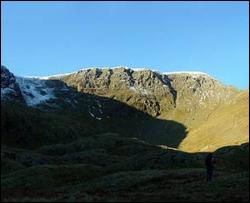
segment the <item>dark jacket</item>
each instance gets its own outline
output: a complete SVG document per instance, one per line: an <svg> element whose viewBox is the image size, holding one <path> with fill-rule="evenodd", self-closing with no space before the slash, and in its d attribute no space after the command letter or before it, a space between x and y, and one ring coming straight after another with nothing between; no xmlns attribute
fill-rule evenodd
<svg viewBox="0 0 250 203"><path fill-rule="evenodd" d="M205 162L206 168L211 169L213 169L214 165L214 159L212 155L213 154L208 154L205 160Z"/></svg>

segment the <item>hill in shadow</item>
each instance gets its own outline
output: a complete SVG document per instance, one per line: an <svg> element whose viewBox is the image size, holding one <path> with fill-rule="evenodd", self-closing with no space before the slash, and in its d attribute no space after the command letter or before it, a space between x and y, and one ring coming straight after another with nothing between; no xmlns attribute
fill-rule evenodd
<svg viewBox="0 0 250 203"><path fill-rule="evenodd" d="M228 160L228 153L222 154L216 152L215 156L217 160L214 177L213 181L208 185L205 180L205 175L204 160L207 153L188 153L171 149L166 149L135 139L123 137L116 134L107 133L98 135L80 138L72 143L51 145L43 146L35 150L29 150L6 147L2 147L2 154L1 165L2 169L1 178L1 197L3 201L18 201L22 200L33 201L43 200L52 201L106 201L115 200L119 202L130 201L134 202L143 201L148 201L152 202L157 201L169 202L178 201L237 201L249 201L249 173L247 169L241 169ZM236 161L238 157L236 152L240 150L242 155L247 158L245 149L249 151L249 145L246 145L241 152L241 146L230 146L231 155Z"/></svg>
<svg viewBox="0 0 250 203"><path fill-rule="evenodd" d="M70 143L82 137L105 133L117 133L122 136L127 137L134 137L152 144L165 145L172 147L177 147L185 137L187 133L186 128L183 124L170 120L164 120L158 119L148 114L126 104L116 100L87 93L81 93L69 86L70 91L60 91L60 88L67 86L64 82L57 80L47 80L49 86L57 87L56 93L57 99L50 100L45 103L40 104L37 108L33 108L14 102L1 102L2 111L1 114L1 135L2 143L9 146L33 149L45 145Z"/></svg>

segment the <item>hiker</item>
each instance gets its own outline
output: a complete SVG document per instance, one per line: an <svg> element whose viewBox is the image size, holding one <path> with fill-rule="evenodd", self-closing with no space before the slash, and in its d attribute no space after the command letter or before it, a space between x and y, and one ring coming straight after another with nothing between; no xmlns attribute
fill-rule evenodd
<svg viewBox="0 0 250 203"><path fill-rule="evenodd" d="M206 158L205 160L206 170L206 179L207 181L211 181L212 179L212 178L214 167L215 159L214 161L213 154L211 153L209 153Z"/></svg>

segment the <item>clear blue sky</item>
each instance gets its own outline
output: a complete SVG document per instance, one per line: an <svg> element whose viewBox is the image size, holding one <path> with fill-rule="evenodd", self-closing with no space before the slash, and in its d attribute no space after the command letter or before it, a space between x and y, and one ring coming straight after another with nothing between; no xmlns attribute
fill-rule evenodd
<svg viewBox="0 0 250 203"><path fill-rule="evenodd" d="M249 56L249 39L248 2L1 2L1 52L2 64L7 66L14 74L22 76L31 75L41 76L54 74L71 72L84 67L103 66L115 66L122 65L132 67L146 67L158 70L162 72L169 71L203 71L213 76L226 84L233 85L239 88L248 88Z"/></svg>

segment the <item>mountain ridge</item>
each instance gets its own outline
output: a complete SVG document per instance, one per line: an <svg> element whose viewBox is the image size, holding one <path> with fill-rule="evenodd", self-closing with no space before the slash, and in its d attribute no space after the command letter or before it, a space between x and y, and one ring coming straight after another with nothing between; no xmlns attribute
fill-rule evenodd
<svg viewBox="0 0 250 203"><path fill-rule="evenodd" d="M249 126L246 124L248 117L244 112L248 109L248 92L239 90L233 87L224 85L217 80L204 73L198 72L183 72L173 73L166 75L146 69L138 69L134 70L126 67L119 67L112 69L108 68L100 69L96 68L88 69L83 69L73 73L54 76L49 77L45 79L37 78L26 78L16 77L16 86L19 85L21 94L26 102L26 105L48 111L63 109L68 109L74 112L79 111L98 121L106 120L115 115L115 112L109 111L103 99L94 99L89 100L87 95L96 95L102 98L108 98L115 101L122 102L118 105L126 104L144 113L163 120L173 120L186 125L189 132L188 135L179 146L184 151L214 150L222 146L236 143L240 144L248 140L247 135ZM219 140L218 136L208 132L214 132L219 130L221 125L214 123L214 121L221 122L218 118L227 120L228 126L223 127L228 130L222 131L224 140L209 147L209 139ZM225 134L232 131L236 134L231 136L229 143ZM1 75L1 81L8 81L5 77ZM241 119L236 120L230 115L239 117ZM164 144L159 142L152 138L158 144ZM3 89L1 85L1 93L4 93ZM207 132L203 131L209 126ZM161 135L164 137L164 130ZM3 68L2 71L8 70ZM204 134L199 138L200 134Z"/></svg>

